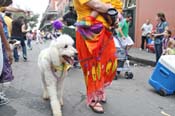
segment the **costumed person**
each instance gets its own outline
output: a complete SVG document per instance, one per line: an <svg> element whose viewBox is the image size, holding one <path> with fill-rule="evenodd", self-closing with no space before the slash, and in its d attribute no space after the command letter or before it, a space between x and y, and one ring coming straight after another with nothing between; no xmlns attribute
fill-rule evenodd
<svg viewBox="0 0 175 116"><path fill-rule="evenodd" d="M116 9L117 9L117 10L121 15L123 8L122 10L123 4L121 1L122 0L101 0L102 2L109 3ZM91 12L91 16L96 17L97 17L99 13L98 12L94 10L94 11Z"/></svg>
<svg viewBox="0 0 175 116"><path fill-rule="evenodd" d="M55 36L51 38L56 38L60 36L61 32L59 31L63 28L63 24L60 20L56 20L52 22L52 25L55 31L54 35L52 36Z"/></svg>
<svg viewBox="0 0 175 116"><path fill-rule="evenodd" d="M13 60L12 56L12 52L9 44L7 40L8 34L8 32L7 25L6 25L3 17L1 13L0 16L0 105L4 105L8 103L9 101L7 97L6 99L6 97L3 90L3 84L7 82L11 82L14 78L12 74L12 70L11 65ZM12 0L0 0L0 12L4 11L3 10L2 6L3 7L9 6L12 2Z"/></svg>
<svg viewBox="0 0 175 116"><path fill-rule="evenodd" d="M79 59L84 75L86 86L87 99L87 103L92 110L97 113L104 113L104 109L101 103L106 103L106 100L105 87L109 86L114 78L115 74L116 74L117 62L116 49L114 43L113 36L109 29L110 25L101 14L105 14L107 13L109 9L114 8L111 4L111 0L103 0L104 2L99 1L101 0L74 0L74 6L78 16L78 21L76 24L77 28L76 35L76 47L78 51L78 55ZM97 13L98 11L98 16L92 16L94 9ZM120 4L119 0L118 3Z"/></svg>

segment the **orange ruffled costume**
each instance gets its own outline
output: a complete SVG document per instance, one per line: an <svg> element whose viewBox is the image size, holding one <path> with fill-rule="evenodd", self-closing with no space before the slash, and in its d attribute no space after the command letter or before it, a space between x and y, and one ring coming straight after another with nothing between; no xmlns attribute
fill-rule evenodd
<svg viewBox="0 0 175 116"><path fill-rule="evenodd" d="M105 27L103 25L99 20L98 22L95 18L88 16L90 17L86 17L81 21L77 25L78 28L76 34L76 47L78 51L78 55L81 66L85 77L85 81L87 90L87 104L91 103L92 100L96 100L100 101L102 99L104 92L104 88L109 85L110 85L116 73L117 65L116 49L114 43L113 37L111 32Z"/></svg>

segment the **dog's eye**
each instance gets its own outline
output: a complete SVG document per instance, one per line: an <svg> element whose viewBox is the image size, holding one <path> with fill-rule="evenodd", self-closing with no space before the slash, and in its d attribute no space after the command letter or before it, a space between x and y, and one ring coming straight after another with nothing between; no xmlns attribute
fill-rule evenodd
<svg viewBox="0 0 175 116"><path fill-rule="evenodd" d="M65 45L64 48L68 48L68 45Z"/></svg>

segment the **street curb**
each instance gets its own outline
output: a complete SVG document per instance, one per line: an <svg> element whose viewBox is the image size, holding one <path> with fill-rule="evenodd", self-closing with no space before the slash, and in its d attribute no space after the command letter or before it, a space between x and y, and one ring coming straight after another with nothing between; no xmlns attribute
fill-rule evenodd
<svg viewBox="0 0 175 116"><path fill-rule="evenodd" d="M149 65L154 67L156 64L156 62L154 61L143 59L131 56L130 54L128 57L129 60L139 63L146 65Z"/></svg>

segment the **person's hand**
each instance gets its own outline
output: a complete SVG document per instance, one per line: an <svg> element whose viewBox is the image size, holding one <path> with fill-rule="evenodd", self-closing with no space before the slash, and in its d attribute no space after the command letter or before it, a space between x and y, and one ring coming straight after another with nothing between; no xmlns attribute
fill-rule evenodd
<svg viewBox="0 0 175 116"><path fill-rule="evenodd" d="M13 62L12 51L11 49L7 50L6 50L9 61L10 64L14 63Z"/></svg>
<svg viewBox="0 0 175 116"><path fill-rule="evenodd" d="M122 39L125 40L127 38L124 36L122 36Z"/></svg>
<svg viewBox="0 0 175 116"><path fill-rule="evenodd" d="M154 37L158 36L156 34L152 34L153 38Z"/></svg>

